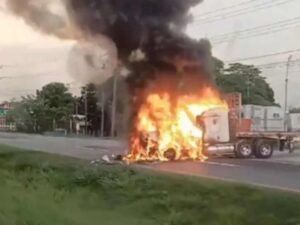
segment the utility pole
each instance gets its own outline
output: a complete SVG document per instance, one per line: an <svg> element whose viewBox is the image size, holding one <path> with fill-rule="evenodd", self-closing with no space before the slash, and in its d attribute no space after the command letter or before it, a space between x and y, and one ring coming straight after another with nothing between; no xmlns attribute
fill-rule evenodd
<svg viewBox="0 0 300 225"><path fill-rule="evenodd" d="M84 93L85 91L84 95L84 99L85 111L85 135L87 135L88 127L88 117L87 119L88 115L88 108L87 95L88 91L87 93L87 88L85 88Z"/></svg>
<svg viewBox="0 0 300 225"><path fill-rule="evenodd" d="M247 82L246 80L247 84L247 102L248 100L247 104L250 104L250 78L248 74L247 76Z"/></svg>
<svg viewBox="0 0 300 225"><path fill-rule="evenodd" d="M117 96L117 92L118 84L117 86L118 78L118 72L120 71L117 71L114 76L113 85L112 107L111 118L111 137L114 137L115 136L115 132L116 116L116 110Z"/></svg>
<svg viewBox="0 0 300 225"><path fill-rule="evenodd" d="M78 115L78 102L79 101L75 100L75 114Z"/></svg>
<svg viewBox="0 0 300 225"><path fill-rule="evenodd" d="M289 73L289 69L291 61L293 56L291 55L288 57L286 71L285 88L285 92L284 107L284 131L287 131L288 129L288 89Z"/></svg>
<svg viewBox="0 0 300 225"><path fill-rule="evenodd" d="M104 128L105 120L105 92L104 88L102 88L101 99L101 107L102 105L101 110L101 137L104 137L104 130L105 126Z"/></svg>

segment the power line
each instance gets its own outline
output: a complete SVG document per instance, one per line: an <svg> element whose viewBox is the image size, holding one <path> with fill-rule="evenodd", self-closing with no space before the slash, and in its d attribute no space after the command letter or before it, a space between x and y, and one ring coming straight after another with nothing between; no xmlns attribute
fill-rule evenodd
<svg viewBox="0 0 300 225"><path fill-rule="evenodd" d="M282 66L286 67L286 63L288 62L284 61L278 61L276 62L269 63L263 64L255 65L256 67L261 68L265 68L270 69ZM294 60L290 61L290 66L293 67L300 66L300 59L296 59L298 60Z"/></svg>
<svg viewBox="0 0 300 225"><path fill-rule="evenodd" d="M242 5L246 5L250 3L252 3L256 1L261 1L259 0L252 0L244 2L243 2L233 5L226 7L220 8L215 10L200 14L201 15L195 16L198 17L204 17L202 16L213 14L220 11L224 12L225 11L229 9L232 9L238 7Z"/></svg>
<svg viewBox="0 0 300 225"><path fill-rule="evenodd" d="M300 17L296 17L290 19L284 20L269 24L263 25L258 26L242 30L235 32L227 33L214 36L210 38L210 40L217 41L218 41L226 39L231 38L234 36L243 35L247 34L248 35L252 33L253 32L258 32L265 31L271 29L275 29L279 27L282 27L290 25L298 24L300 21Z"/></svg>
<svg viewBox="0 0 300 225"><path fill-rule="evenodd" d="M30 92L40 90L37 88L32 88L30 89L23 89L19 90L21 89L15 90L7 90L7 89L3 92L8 93L19 93ZM82 86L78 86L68 87L67 85L68 90L79 90L83 87ZM4 91L2 90L1 90L2 92Z"/></svg>
<svg viewBox="0 0 300 225"><path fill-rule="evenodd" d="M275 71L277 72L272 72L271 74L264 72L263 73L265 76L270 77L269 75L282 75L286 72L285 71L279 72L281 71ZM294 74L297 73L297 75L300 71L300 70L293 70L289 71L290 74Z"/></svg>
<svg viewBox="0 0 300 225"><path fill-rule="evenodd" d="M61 75L59 74L54 74L54 72L50 72L50 73L41 74L43 73L30 74L25 74L14 76L1 76L0 74L0 80L7 79L19 79L31 77L56 77Z"/></svg>
<svg viewBox="0 0 300 225"><path fill-rule="evenodd" d="M254 56L242 58L238 58L230 60L229 60L223 61L227 63L232 63L241 61L245 61L249 60L265 58L273 56L281 55L286 54L298 52L300 52L300 49L292 49L294 50L289 50L285 51L272 53L263 55Z"/></svg>
<svg viewBox="0 0 300 225"><path fill-rule="evenodd" d="M192 25L195 25L211 23L226 19L227 19L241 15L257 12L257 11L269 8L274 7L288 3L296 0L290 0L280 1L271 0L273 1L257 4L256 6L245 8L231 12L212 16L201 19L197 19L197 16L195 17L196 19L193 21L196 22Z"/></svg>
<svg viewBox="0 0 300 225"><path fill-rule="evenodd" d="M227 39L219 41L213 42L214 45L218 45L219 44L228 42L232 40L235 40L236 41L248 39L260 36L270 35L275 33L291 29L300 27L300 23L295 26L282 28L283 29L276 29L272 30L259 33L250 35L248 36L240 37L236 39Z"/></svg>
<svg viewBox="0 0 300 225"><path fill-rule="evenodd" d="M17 76L0 76L0 80L7 79L19 79L31 77L46 77L53 76L51 77L56 77L59 75L52 75L48 74L50 75L33 75Z"/></svg>
<svg viewBox="0 0 300 225"><path fill-rule="evenodd" d="M196 15L193 17L197 20L198 18L198 21L208 19L222 16L236 12L240 12L241 10L245 10L258 7L259 6L272 3L273 1L271 0L264 2L259 2L261 3L248 7L244 7L240 9L235 10L231 10L231 13L230 11L228 12L224 12L224 10L219 10L211 11L210 15L211 14L218 14L216 15L208 16L204 16L200 14L201 15ZM231 7L226 7L226 9L231 9L235 7L229 8ZM279 1L283 1L281 0L273 0L275 1L273 2ZM214 12L219 12L217 11L223 11L220 13L216 13Z"/></svg>
<svg viewBox="0 0 300 225"><path fill-rule="evenodd" d="M248 65L253 65L255 67L259 69L268 70L283 68L287 67L286 66L287 61L286 63L286 61L275 61L277 62L273 62L262 64L250 64ZM290 61L290 66L293 67L300 67L300 59L298 59Z"/></svg>
<svg viewBox="0 0 300 225"><path fill-rule="evenodd" d="M238 10L231 12L218 15L216 15L202 19L195 19L197 25L198 24L205 24L215 22L226 19L250 13L256 12L260 10L266 9L268 8L277 6L288 3L289 2L295 0L288 0L277 2L275 2L275 0L272 1L264 3L261 3L255 6Z"/></svg>

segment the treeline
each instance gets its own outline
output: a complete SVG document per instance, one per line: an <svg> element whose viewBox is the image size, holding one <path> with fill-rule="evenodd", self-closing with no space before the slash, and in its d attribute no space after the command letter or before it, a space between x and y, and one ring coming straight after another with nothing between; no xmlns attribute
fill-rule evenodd
<svg viewBox="0 0 300 225"><path fill-rule="evenodd" d="M100 86L89 84L81 88L81 92L80 96L73 96L68 86L62 83L51 83L44 86L33 95L22 96L20 101L13 102L13 109L8 112L7 121L15 123L18 131L30 133L42 133L48 131L54 131L63 130L69 133L77 133L75 122L81 119L81 128L80 133L89 135L98 136L122 135L126 129L127 122L124 116L126 113L126 102L127 93L124 79L120 77L117 79L118 91L116 97L116 107L114 131L112 133L112 124L113 84L114 76L104 84Z"/></svg>
<svg viewBox="0 0 300 225"><path fill-rule="evenodd" d="M229 64L226 68L224 62L214 57L214 70L215 80L218 87L225 93L238 92L242 94L242 104L252 104L257 105L268 106L277 105L275 101L274 95L274 91L266 80L266 78L262 75L262 71L258 68L253 65L248 65L237 63Z"/></svg>
<svg viewBox="0 0 300 225"><path fill-rule="evenodd" d="M128 99L126 79L120 76L112 77L106 82L100 86L89 84L81 88L81 95L76 97L72 95L67 85L60 83L51 83L45 86L40 90L37 90L35 95L22 96L22 100L14 103L14 109L9 112L7 121L16 123L17 131L26 132L42 133L46 131L54 131L60 128L65 130L70 133L74 132L70 123L77 119L75 115L88 115L84 121L87 125L82 132L86 134L95 136L126 135L128 119ZM246 65L238 63L230 64L226 67L222 61L213 57L213 70L215 82L222 92L226 93L235 92L240 92L242 95L242 104L269 105L276 105L274 98L274 92L259 69L252 65ZM114 81L116 81L117 90L116 95L116 109L114 126L112 126L113 94ZM129 78L134 79L134 77Z"/></svg>

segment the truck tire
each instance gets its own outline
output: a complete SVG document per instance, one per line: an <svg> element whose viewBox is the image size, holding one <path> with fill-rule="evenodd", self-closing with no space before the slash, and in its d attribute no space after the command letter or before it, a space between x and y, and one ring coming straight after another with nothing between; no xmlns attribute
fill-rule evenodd
<svg viewBox="0 0 300 225"><path fill-rule="evenodd" d="M273 145L269 140L265 140L261 139L263 140L258 140L255 144L255 151L254 153L256 158L262 159L266 159L271 157L273 153Z"/></svg>
<svg viewBox="0 0 300 225"><path fill-rule="evenodd" d="M237 158L245 159L247 158L251 158L253 154L253 145L251 141L249 140L239 140L236 145L235 154Z"/></svg>

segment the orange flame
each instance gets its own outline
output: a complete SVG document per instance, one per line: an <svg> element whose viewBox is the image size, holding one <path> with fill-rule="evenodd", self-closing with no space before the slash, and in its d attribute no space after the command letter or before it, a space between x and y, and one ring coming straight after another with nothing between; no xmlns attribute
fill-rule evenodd
<svg viewBox="0 0 300 225"><path fill-rule="evenodd" d="M191 94L176 95L176 100L174 104L173 95L168 92L155 91L145 95L145 100L139 108L135 124L135 131L131 136L130 144L131 152L126 159L134 161L155 160L166 161L171 160L184 160L188 159L201 160L207 159L203 154L204 128L197 121L197 116L201 116L204 112L210 109L222 107L226 107L226 103L220 99L218 92L211 87L204 87L199 93Z"/></svg>

